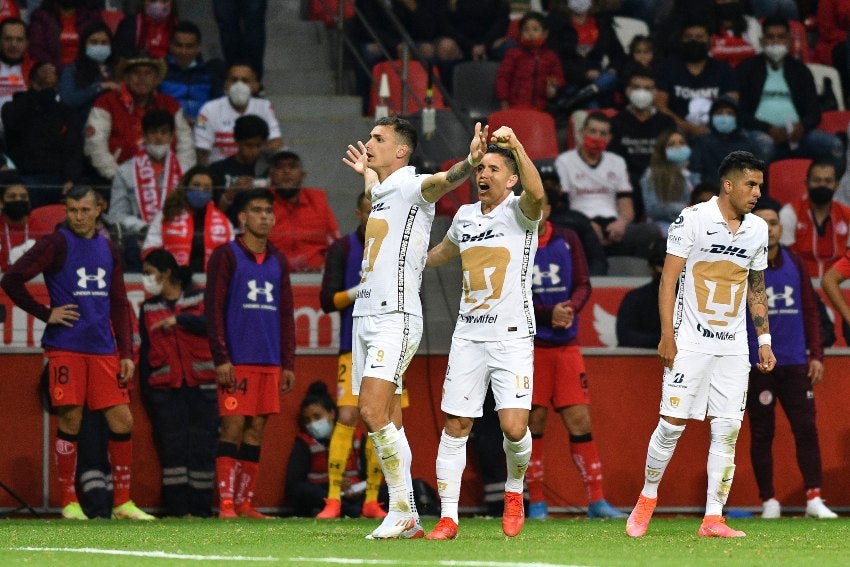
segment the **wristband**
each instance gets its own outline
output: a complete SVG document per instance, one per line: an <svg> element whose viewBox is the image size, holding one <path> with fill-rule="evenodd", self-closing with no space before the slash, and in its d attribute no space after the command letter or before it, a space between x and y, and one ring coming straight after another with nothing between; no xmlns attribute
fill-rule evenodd
<svg viewBox="0 0 850 567"><path fill-rule="evenodd" d="M477 167L478 164L473 162L472 158L471 153L469 153L466 161L473 167Z"/></svg>
<svg viewBox="0 0 850 567"><path fill-rule="evenodd" d="M346 290L345 292L351 302L355 302L356 296L359 290L359 284L358 284Z"/></svg>
<svg viewBox="0 0 850 567"><path fill-rule="evenodd" d="M760 347L766 345L771 346L772 342L772 338L770 334L769 333L765 333L760 335L759 335L757 339L759 348Z"/></svg>

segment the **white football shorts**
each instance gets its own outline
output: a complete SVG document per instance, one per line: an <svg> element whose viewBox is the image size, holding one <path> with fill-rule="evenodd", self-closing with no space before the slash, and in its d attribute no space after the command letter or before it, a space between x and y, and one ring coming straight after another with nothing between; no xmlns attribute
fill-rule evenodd
<svg viewBox="0 0 850 567"><path fill-rule="evenodd" d="M367 376L395 383L397 387L396 394L402 394L402 377L412 358L418 349L423 329L422 317L401 312L392 312L383 314L353 317L352 358L352 370L353 374L352 389L354 395L359 395L360 385L363 377Z"/></svg>
<svg viewBox="0 0 850 567"><path fill-rule="evenodd" d="M706 416L719 417L742 420L745 409L750 367L748 354L716 355L683 350L679 350L674 360L673 368L664 368L660 414L664 416L686 419L704 420Z"/></svg>

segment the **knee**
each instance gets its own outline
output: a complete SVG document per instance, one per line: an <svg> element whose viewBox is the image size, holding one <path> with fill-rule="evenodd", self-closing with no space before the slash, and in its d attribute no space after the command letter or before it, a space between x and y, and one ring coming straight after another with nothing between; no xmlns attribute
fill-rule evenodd
<svg viewBox="0 0 850 567"><path fill-rule="evenodd" d="M449 416L446 420L444 427L445 433L452 437L459 438L468 436L471 431L473 423L473 419L467 417Z"/></svg>
<svg viewBox="0 0 850 567"><path fill-rule="evenodd" d="M528 432L528 428L526 424L512 422L503 426L502 430L506 439L512 442L517 442L523 439Z"/></svg>
<svg viewBox="0 0 850 567"><path fill-rule="evenodd" d="M584 435L591 432L591 423L588 407L583 405L581 406L574 406L563 411L564 421L566 428L571 435Z"/></svg>
<svg viewBox="0 0 850 567"><path fill-rule="evenodd" d="M368 429L373 432L378 430L385 426L389 421L388 417L383 409L377 407L377 405L364 400L361 395L359 402L359 412L360 416L366 424Z"/></svg>
<svg viewBox="0 0 850 567"><path fill-rule="evenodd" d="M107 410L106 417L108 425L110 431L117 434L126 434L131 433L133 426L133 418L128 406L120 406Z"/></svg>
<svg viewBox="0 0 850 567"><path fill-rule="evenodd" d="M360 416L357 406L339 406L338 411L337 422L350 427L355 427Z"/></svg>

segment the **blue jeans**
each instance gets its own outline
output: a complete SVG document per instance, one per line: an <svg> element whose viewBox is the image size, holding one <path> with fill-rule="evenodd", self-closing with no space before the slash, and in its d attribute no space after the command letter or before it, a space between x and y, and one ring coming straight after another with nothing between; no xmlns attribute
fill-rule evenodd
<svg viewBox="0 0 850 567"><path fill-rule="evenodd" d="M257 72L259 81L263 78L263 62L266 38L266 25L265 18L267 7L267 0L213 0L214 15L219 29L220 40L225 61L228 67L237 62L244 61L251 65Z"/></svg>

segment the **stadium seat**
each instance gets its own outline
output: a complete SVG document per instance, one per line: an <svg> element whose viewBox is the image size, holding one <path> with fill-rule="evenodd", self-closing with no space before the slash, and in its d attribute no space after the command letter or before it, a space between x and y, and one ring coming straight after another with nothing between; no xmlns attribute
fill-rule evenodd
<svg viewBox="0 0 850 567"><path fill-rule="evenodd" d="M636 277L651 276L651 270L646 259L641 257L631 256L614 255L607 257L608 263L608 276L626 277L631 276Z"/></svg>
<svg viewBox="0 0 850 567"><path fill-rule="evenodd" d="M374 82L371 89L370 98L369 115L374 115L375 107L379 101L377 85L379 85L383 74L387 75L390 92L388 101L389 115L402 114L402 94L403 88L401 76L402 70L402 60L397 60L380 62L373 67L372 72ZM425 103L426 91L428 87L428 74L420 62L411 59L408 63L408 92L406 114L412 114L422 109ZM436 109L446 108L440 91L435 87L433 91L433 98L432 107ZM438 70L433 67L432 72L436 80L439 76Z"/></svg>
<svg viewBox="0 0 850 567"><path fill-rule="evenodd" d="M644 21L634 18L622 16L613 16L613 25L615 33L624 50L628 53L629 45L634 37L638 35L649 36L649 27Z"/></svg>
<svg viewBox="0 0 850 567"><path fill-rule="evenodd" d="M822 112L821 120L818 126L818 129L835 135L846 134L848 125L850 122L850 111L844 110L835 110L831 111Z"/></svg>
<svg viewBox="0 0 850 567"><path fill-rule="evenodd" d="M461 205L468 204L477 201L477 197L473 197L471 180L468 178L458 187L438 200L436 204L436 215L441 216L453 217L456 213ZM466 159L466 156L449 159L444 162L440 165L440 171L446 171L460 161Z"/></svg>
<svg viewBox="0 0 850 567"><path fill-rule="evenodd" d="M436 130L429 138L422 133L422 116L421 111L406 117L416 129L419 134L417 148L413 156L413 161L421 166L424 171L436 171L440 164L451 158L466 154L474 131L458 119L451 110L445 109L435 110Z"/></svg>
<svg viewBox="0 0 850 567"><path fill-rule="evenodd" d="M456 103L469 114L470 118L475 121L484 120L492 112L499 110L500 106L495 90L496 76L500 62L492 61L468 61L459 63L454 67L453 76L453 93Z"/></svg>
<svg viewBox="0 0 850 567"><path fill-rule="evenodd" d="M30 212L29 222L33 225L39 226L51 229L66 219L66 208L64 204L52 204L37 207Z"/></svg>
<svg viewBox="0 0 850 567"><path fill-rule="evenodd" d="M533 109L508 109L494 112L489 115L488 120L489 130L491 134L500 126L506 125L512 128L531 159L552 158L558 157L559 152L555 123L553 117L547 113Z"/></svg>
<svg viewBox="0 0 850 567"><path fill-rule="evenodd" d="M767 185L767 194L784 205L805 196L807 192L805 181L808 168L813 160L800 158L793 158L774 161L768 166Z"/></svg>
<svg viewBox="0 0 850 567"><path fill-rule="evenodd" d="M844 99L841 80L839 73L834 67L827 65L812 63L807 64L807 66L813 74L817 90L818 95L823 94L824 90L825 79L830 79L833 91L837 102L838 110L845 110Z"/></svg>

